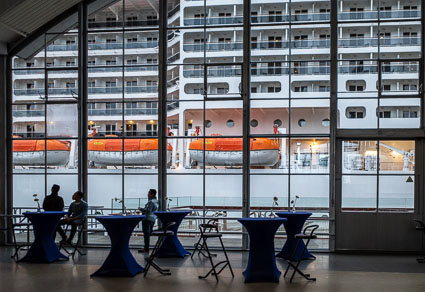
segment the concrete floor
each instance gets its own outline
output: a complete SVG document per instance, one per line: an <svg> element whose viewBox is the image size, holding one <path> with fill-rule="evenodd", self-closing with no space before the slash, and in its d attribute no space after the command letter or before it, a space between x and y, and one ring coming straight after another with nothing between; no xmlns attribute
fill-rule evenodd
<svg viewBox="0 0 425 292"><path fill-rule="evenodd" d="M145 279L139 274L132 278L90 278L89 275L98 269L107 255L109 250L105 248L92 248L87 250L87 255L80 257L76 256L75 260L45 264L15 263L10 257L12 249L8 247L0 247L0 291L117 291L142 291L157 292L174 291L178 292L239 291L271 292L276 291L389 291L425 291L425 264L416 263L415 256L365 255L317 254L317 260L304 263L303 268L317 278L317 282L309 282L299 277L291 284L281 276L280 283L256 283L244 284L242 273L247 261L247 252L229 252L236 278L232 278L228 269L222 273L218 285L213 277L206 280L201 280L197 277L210 269L207 260L196 257L192 260L188 257L181 259L160 259L156 262L163 267L170 268L173 275L164 277L152 269ZM138 262L144 265L144 255L133 250L133 254ZM279 270L284 271L286 263L278 258L277 263ZM217 261L225 257L219 252Z"/></svg>

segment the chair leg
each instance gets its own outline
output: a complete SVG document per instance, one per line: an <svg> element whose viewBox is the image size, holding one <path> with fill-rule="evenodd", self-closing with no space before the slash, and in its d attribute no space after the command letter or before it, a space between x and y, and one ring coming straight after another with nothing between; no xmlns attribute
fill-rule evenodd
<svg viewBox="0 0 425 292"><path fill-rule="evenodd" d="M234 278L234 275L230 262L225 248L221 237L219 237L219 238L222 248L223 251L227 262L227 266L228 265L231 272L232 277ZM223 266L222 271L224 268Z"/></svg>
<svg viewBox="0 0 425 292"><path fill-rule="evenodd" d="M201 237L200 237L197 243L194 244L195 249L194 250L191 255L191 259L193 259L193 257L196 252L197 250L198 252L198 257L201 252L200 251L200 243L202 239Z"/></svg>
<svg viewBox="0 0 425 292"><path fill-rule="evenodd" d="M217 282L219 281L217 272L216 271L215 267L216 267L213 262L212 257L210 252L205 238L203 238L203 242L208 255L208 257L212 267L211 269L206 275L202 276L198 276L200 280L201 279L204 279L208 277L212 272L215 277Z"/></svg>
<svg viewBox="0 0 425 292"><path fill-rule="evenodd" d="M291 277L290 282L292 282L296 272L297 272L306 279L310 281L316 281L316 278L312 278L311 279L310 274L306 274L299 269L299 266L302 260L303 260L302 257L307 249L307 247L311 239L309 238L306 243L303 249L300 257L296 265L291 264L292 267L293 265L294 271ZM303 239L299 239L300 241Z"/></svg>
<svg viewBox="0 0 425 292"><path fill-rule="evenodd" d="M161 244L163 241L164 236L160 236L157 241L152 252L148 258L147 261L144 272L144 277L147 275L148 271L151 266L159 272L164 275L171 275L171 273L169 269L164 269L160 267L153 261L156 256L157 253Z"/></svg>

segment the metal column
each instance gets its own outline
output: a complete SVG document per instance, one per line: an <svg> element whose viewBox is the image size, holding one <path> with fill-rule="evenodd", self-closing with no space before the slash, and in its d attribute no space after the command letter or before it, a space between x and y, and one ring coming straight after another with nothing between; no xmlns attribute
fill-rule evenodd
<svg viewBox="0 0 425 292"><path fill-rule="evenodd" d="M243 184L242 189L243 201L242 211L243 217L249 217L250 211L250 66L251 26L250 22L251 16L251 0L244 0L243 45L242 81L241 79L242 86L243 110ZM242 236L242 249L248 249L248 236L245 232Z"/></svg>
<svg viewBox="0 0 425 292"><path fill-rule="evenodd" d="M166 181L167 159L167 85L167 24L168 20L167 9L167 1L159 1L159 53L158 60L159 58L158 77L158 105L159 109L158 114L158 189L158 197L160 204L160 210L166 210L167 185Z"/></svg>
<svg viewBox="0 0 425 292"><path fill-rule="evenodd" d="M87 4L83 2L79 4L78 11L78 88L78 146L78 187L85 195L85 199L88 200L88 188L87 181L88 167L87 163L88 159L87 152L87 138L88 130L87 132L88 118L87 110L88 88L88 40L87 42L88 34L88 21ZM83 233L83 244L87 244L87 233Z"/></svg>
<svg viewBox="0 0 425 292"><path fill-rule="evenodd" d="M338 77L337 73L338 67L338 7L338 1L331 1L331 12L330 21L331 31L330 54L331 59L330 70L330 84L331 88L330 101L330 129L329 170L329 210L331 219L335 218L336 208L335 200L336 192L335 193L336 187L335 181L336 177L336 158L336 139L337 117L338 112L337 107L337 89ZM335 249L335 239L330 235L329 242L329 250L332 251ZM335 234L335 221L331 220L329 223L329 232L331 234Z"/></svg>

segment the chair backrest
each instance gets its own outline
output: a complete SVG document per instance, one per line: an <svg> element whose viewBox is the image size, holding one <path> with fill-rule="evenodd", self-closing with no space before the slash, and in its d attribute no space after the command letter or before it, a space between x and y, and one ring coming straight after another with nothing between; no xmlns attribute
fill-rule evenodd
<svg viewBox="0 0 425 292"><path fill-rule="evenodd" d="M417 224L416 228L417 230L421 230L425 232L425 225L423 221L417 219L413 219L413 221Z"/></svg>
<svg viewBox="0 0 425 292"><path fill-rule="evenodd" d="M311 237L318 228L319 228L319 225L315 224L314 225L310 225L305 227L303 231L303 234L307 234L307 231L311 230L310 231L309 237L310 235Z"/></svg>
<svg viewBox="0 0 425 292"><path fill-rule="evenodd" d="M202 236L205 233L215 232L217 233L219 232L218 227L218 220L216 219L211 219L205 224L201 224L200 223L199 228Z"/></svg>

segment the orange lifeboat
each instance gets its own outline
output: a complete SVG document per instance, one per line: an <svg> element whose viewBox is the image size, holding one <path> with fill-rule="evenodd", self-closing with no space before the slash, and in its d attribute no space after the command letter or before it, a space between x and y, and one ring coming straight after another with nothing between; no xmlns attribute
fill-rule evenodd
<svg viewBox="0 0 425 292"><path fill-rule="evenodd" d="M124 162L126 165L149 166L153 166L158 164L158 139L124 139ZM121 139L93 139L88 142L88 159L93 162L99 165L118 165L122 164L123 144ZM172 148L169 143L167 146L167 162L170 162Z"/></svg>
<svg viewBox="0 0 425 292"><path fill-rule="evenodd" d="M242 138L205 138L205 157L206 165L223 166L238 166L242 165L242 157L243 143ZM251 165L256 166L273 166L278 162L279 156L279 145L271 139L265 138L252 138L250 142L250 155ZM203 139L198 139L191 142L189 146L190 158L202 165L204 146Z"/></svg>
<svg viewBox="0 0 425 292"><path fill-rule="evenodd" d="M44 165L46 161L48 166L63 166L67 164L69 160L69 156L71 147L71 143L67 141L53 140L13 140L13 163L16 165ZM21 138L18 136L14 136L14 138ZM47 161L45 156L47 152Z"/></svg>

